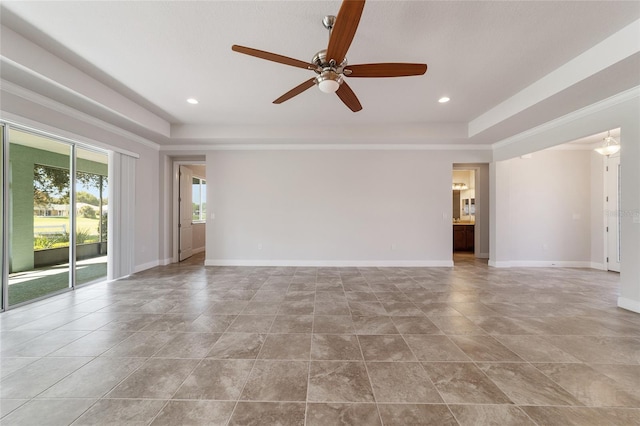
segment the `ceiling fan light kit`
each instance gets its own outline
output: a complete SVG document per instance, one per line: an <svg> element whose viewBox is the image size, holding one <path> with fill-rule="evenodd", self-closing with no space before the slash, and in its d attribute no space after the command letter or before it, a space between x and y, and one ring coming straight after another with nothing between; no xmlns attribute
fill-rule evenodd
<svg viewBox="0 0 640 426"><path fill-rule="evenodd" d="M329 15L324 17L322 21L324 27L330 31L328 49L319 51L309 63L280 55L234 44L231 49L236 52L287 65L314 71L318 75L306 81L297 86L277 99L272 103L279 104L288 100L315 85L324 93L336 93L343 103L354 112L360 111L362 107L358 99L344 79L345 76L371 78L415 76L426 74L427 64L393 63L383 63L352 65L347 64L346 53L354 37L364 8L365 0L343 0L341 7L337 16Z"/></svg>

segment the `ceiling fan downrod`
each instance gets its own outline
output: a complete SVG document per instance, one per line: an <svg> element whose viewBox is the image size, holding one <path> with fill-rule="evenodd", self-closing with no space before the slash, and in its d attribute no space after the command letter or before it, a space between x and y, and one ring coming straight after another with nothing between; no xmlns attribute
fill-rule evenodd
<svg viewBox="0 0 640 426"><path fill-rule="evenodd" d="M327 49L322 49L313 56L312 63L317 66L314 70L318 75L315 79L315 83L323 93L334 93L344 81L342 74L344 73L344 68L347 64L347 60L346 56L339 66L333 58L327 58ZM331 33L335 23L336 16L332 15L328 15L323 18L322 23L325 28L329 31L329 38L331 37Z"/></svg>

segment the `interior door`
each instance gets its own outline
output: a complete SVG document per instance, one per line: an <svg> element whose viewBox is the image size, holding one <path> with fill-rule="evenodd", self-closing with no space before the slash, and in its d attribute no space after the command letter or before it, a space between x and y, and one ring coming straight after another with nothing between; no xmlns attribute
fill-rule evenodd
<svg viewBox="0 0 640 426"><path fill-rule="evenodd" d="M607 228L607 270L620 272L620 176L620 158L618 154L617 156L607 157L606 178Z"/></svg>
<svg viewBox="0 0 640 426"><path fill-rule="evenodd" d="M182 261L192 256L192 216L193 212L192 201L192 182L193 178L191 169L181 165L179 168L179 260Z"/></svg>

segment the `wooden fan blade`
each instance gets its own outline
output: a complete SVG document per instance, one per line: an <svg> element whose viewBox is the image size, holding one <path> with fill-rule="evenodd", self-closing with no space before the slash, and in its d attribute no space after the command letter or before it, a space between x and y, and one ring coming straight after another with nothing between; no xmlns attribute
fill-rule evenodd
<svg viewBox="0 0 640 426"><path fill-rule="evenodd" d="M345 57L354 37L364 8L365 0L343 0L343 2L337 16L331 33L326 55L326 58L335 60L336 64L340 64Z"/></svg>
<svg viewBox="0 0 640 426"><path fill-rule="evenodd" d="M306 69L315 69L315 66L309 63L284 56L260 50L242 46L237 45L233 45L232 50L237 52L267 60L283 64L301 68Z"/></svg>
<svg viewBox="0 0 640 426"><path fill-rule="evenodd" d="M345 81L343 82L338 89L336 93L346 106L350 108L353 112L357 112L363 109L358 99L355 94Z"/></svg>
<svg viewBox="0 0 640 426"><path fill-rule="evenodd" d="M315 85L315 77L306 81L287 92L273 102L275 104L280 104L303 92L311 87Z"/></svg>
<svg viewBox="0 0 640 426"><path fill-rule="evenodd" d="M351 71L351 73L345 72L345 76L352 77L368 77L372 78L383 77L398 77L422 75L426 73L427 69L427 64L399 63L377 63L375 64L370 64L350 65L345 67L345 71Z"/></svg>

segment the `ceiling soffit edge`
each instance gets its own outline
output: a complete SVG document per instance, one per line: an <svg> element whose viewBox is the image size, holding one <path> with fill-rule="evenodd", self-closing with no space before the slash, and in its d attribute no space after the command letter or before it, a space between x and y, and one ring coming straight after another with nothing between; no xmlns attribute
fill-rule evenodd
<svg viewBox="0 0 640 426"><path fill-rule="evenodd" d="M529 108L581 81L635 54L640 52L640 20L636 20L612 35L509 98L469 122L469 137L474 136L506 120L512 116Z"/></svg>
<svg viewBox="0 0 640 426"><path fill-rule="evenodd" d="M553 120L502 140L491 144L492 149L494 150L515 144L528 138L545 132L552 129L560 127L568 123L623 103L636 98L640 98L640 85L618 94Z"/></svg>

